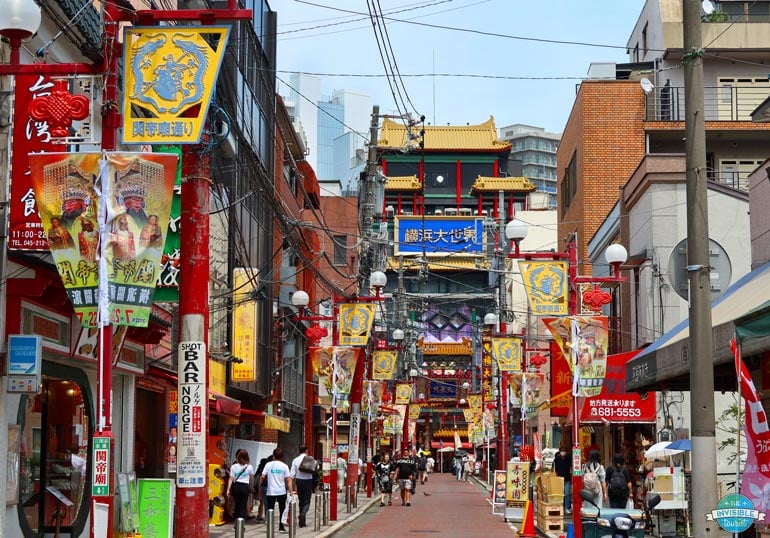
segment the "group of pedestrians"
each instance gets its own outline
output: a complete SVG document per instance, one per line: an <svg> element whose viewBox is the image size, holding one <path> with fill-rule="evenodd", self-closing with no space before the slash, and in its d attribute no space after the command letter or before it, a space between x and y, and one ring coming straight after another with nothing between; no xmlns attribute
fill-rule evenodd
<svg viewBox="0 0 770 538"><path fill-rule="evenodd" d="M397 453L394 461L391 460L389 453L384 453L375 466L375 472L380 490L380 506L385 506L387 497L387 505L392 505L392 496L394 485L398 484L399 492L402 506L411 506L412 497L416 492L417 481L424 485L427 481L429 473L432 472L435 461L429 454L412 450L404 450L399 454Z"/></svg>
<svg viewBox="0 0 770 538"><path fill-rule="evenodd" d="M616 453L613 457L613 464L606 469L601 462L600 451L593 449L589 454L588 460L582 469L583 483L583 488L593 494L593 502L599 507L607 505L612 508L624 508L633 507L633 486L631 476L625 464L625 459L622 453ZM567 448L563 446L554 458L554 472L564 480L564 503L565 513L570 514L572 505L572 463L568 455Z"/></svg>

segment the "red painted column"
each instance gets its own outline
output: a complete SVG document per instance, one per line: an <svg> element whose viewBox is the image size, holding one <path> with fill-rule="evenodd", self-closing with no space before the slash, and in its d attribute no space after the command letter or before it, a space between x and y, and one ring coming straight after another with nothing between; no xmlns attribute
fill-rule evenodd
<svg viewBox="0 0 770 538"><path fill-rule="evenodd" d="M181 197L182 207L180 225L180 256L181 260L179 294L180 342L205 342L208 350L208 334L209 320L208 307L209 289L209 213L210 195L209 160L200 152L202 145L184 146L182 168L182 186ZM200 487L177 487L175 529L175 535L190 537L208 536L208 517L209 501L206 480ZM203 419L204 432L208 433L208 407L206 404ZM208 363L203 374L206 381L206 394L208 394ZM208 462L203 461L205 471Z"/></svg>
<svg viewBox="0 0 770 538"><path fill-rule="evenodd" d="M573 423L572 427L573 447L572 458L573 462L572 493L574 519L580 522L580 512L582 508L582 500L579 494L582 488L582 452L580 447L579 430L579 398L573 395L572 402L572 413ZM574 238L568 243L568 275L569 279L568 302L568 308L570 316L576 315L578 311L578 290L574 281L577 275L577 248ZM575 538L582 538L582 527L577 523L574 527ZM568 355L567 360L573 360Z"/></svg>

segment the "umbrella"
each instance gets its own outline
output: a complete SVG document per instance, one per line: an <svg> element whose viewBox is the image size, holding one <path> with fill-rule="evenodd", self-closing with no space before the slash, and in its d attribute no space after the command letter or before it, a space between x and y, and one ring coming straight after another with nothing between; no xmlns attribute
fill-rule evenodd
<svg viewBox="0 0 770 538"><path fill-rule="evenodd" d="M668 446L672 443L665 441L667 442L660 442L653 445L645 451L645 458L648 460L652 460L660 458L669 457L681 453L685 450L679 449L672 449Z"/></svg>
<svg viewBox="0 0 770 538"><path fill-rule="evenodd" d="M691 439L680 439L671 443L667 448L670 450L675 450L692 451Z"/></svg>

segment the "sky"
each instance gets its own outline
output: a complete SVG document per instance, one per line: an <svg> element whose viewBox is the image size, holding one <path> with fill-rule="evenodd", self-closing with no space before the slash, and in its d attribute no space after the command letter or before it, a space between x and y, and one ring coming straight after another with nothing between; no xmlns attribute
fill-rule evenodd
<svg viewBox="0 0 770 538"><path fill-rule="evenodd" d="M323 94L329 96L337 89L357 90L369 94L382 115L409 111L415 118L424 115L426 123L437 125L480 124L493 115L497 127L520 123L542 127L548 132L562 133L574 101L577 83L587 74L590 62L629 62L625 47L645 0L361 0L269 0L271 9L278 13L277 72L279 93L287 96L292 71L320 74ZM393 98L368 9L373 5L385 15L384 25L392 55L387 65L401 74L401 98Z"/></svg>

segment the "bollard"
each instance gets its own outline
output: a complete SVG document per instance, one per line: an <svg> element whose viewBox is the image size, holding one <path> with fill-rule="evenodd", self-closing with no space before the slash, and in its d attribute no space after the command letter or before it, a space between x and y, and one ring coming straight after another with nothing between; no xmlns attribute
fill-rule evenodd
<svg viewBox="0 0 770 538"><path fill-rule="evenodd" d="M266 538L273 538L275 530L274 519L274 509L266 510Z"/></svg>
<svg viewBox="0 0 770 538"><path fill-rule="evenodd" d="M287 505L287 510L289 510L288 525L288 534L289 538L295 538L297 533L298 519L298 508L299 504L296 496L292 497L294 502L289 502Z"/></svg>
<svg viewBox="0 0 770 538"><path fill-rule="evenodd" d="M326 490L323 493L323 516L322 523L325 527L329 525L330 517L330 491Z"/></svg>
<svg viewBox="0 0 770 538"><path fill-rule="evenodd" d="M245 530L245 520L242 518L237 518L235 521L235 538L244 538Z"/></svg>
<svg viewBox="0 0 770 538"><path fill-rule="evenodd" d="M321 528L322 504L322 494L314 494L314 513L313 528L314 532L319 532Z"/></svg>
<svg viewBox="0 0 770 538"><path fill-rule="evenodd" d="M357 509L357 502L359 486L359 483L357 482L352 491L352 507L353 509Z"/></svg>
<svg viewBox="0 0 770 538"><path fill-rule="evenodd" d="M347 485L345 489L345 497L346 509L346 513L349 514L352 512L351 507L352 509L351 502L351 486Z"/></svg>

